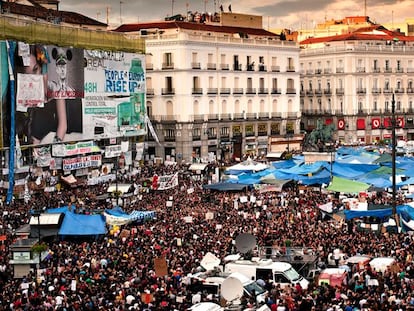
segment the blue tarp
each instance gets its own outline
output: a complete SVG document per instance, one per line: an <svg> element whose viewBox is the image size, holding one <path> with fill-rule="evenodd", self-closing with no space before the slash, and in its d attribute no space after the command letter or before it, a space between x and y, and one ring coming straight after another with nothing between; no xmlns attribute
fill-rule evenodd
<svg viewBox="0 0 414 311"><path fill-rule="evenodd" d="M233 183L221 182L219 183L211 184L207 185L203 185L203 188L206 189L221 191L242 191L250 187L246 184Z"/></svg>
<svg viewBox="0 0 414 311"><path fill-rule="evenodd" d="M105 213L117 217L119 217L130 220L131 222L136 221L143 221L147 219L152 219L156 216L154 211L133 211L129 214L125 213L119 206L112 209L109 209L105 210Z"/></svg>
<svg viewBox="0 0 414 311"><path fill-rule="evenodd" d="M64 213L65 215L61 226L59 230L58 235L63 236L93 236L105 234L107 232L105 219L103 215L92 215L78 214L74 213L74 206L69 209L68 205L63 207L48 209L44 212L49 213Z"/></svg>

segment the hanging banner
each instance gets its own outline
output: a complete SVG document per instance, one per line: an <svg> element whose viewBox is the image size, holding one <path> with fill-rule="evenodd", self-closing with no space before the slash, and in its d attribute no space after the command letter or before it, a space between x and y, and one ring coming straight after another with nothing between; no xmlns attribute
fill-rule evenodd
<svg viewBox="0 0 414 311"><path fill-rule="evenodd" d="M97 167L101 166L102 162L102 158L101 155L89 155L91 156L76 157L78 158L63 159L63 170L67 171L84 168L91 167Z"/></svg>
<svg viewBox="0 0 414 311"><path fill-rule="evenodd" d="M86 141L84 142L79 142L75 144L58 144L52 145L52 155L55 157L65 157L78 155L96 152L100 152L101 151L99 147L95 145L93 141Z"/></svg>
<svg viewBox="0 0 414 311"><path fill-rule="evenodd" d="M105 158L109 158L118 157L122 154L122 146L120 145L108 145L110 146L105 146Z"/></svg>
<svg viewBox="0 0 414 311"><path fill-rule="evenodd" d="M157 181L156 180L157 185L156 190L165 190L173 188L177 186L178 186L178 173L176 173L172 175L168 175L158 176Z"/></svg>

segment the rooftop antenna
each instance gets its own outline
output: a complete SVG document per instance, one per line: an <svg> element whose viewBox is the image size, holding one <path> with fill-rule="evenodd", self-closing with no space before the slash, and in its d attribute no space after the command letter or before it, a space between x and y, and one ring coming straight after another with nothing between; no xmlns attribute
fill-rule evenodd
<svg viewBox="0 0 414 311"><path fill-rule="evenodd" d="M109 12L110 10L108 5L106 8L106 22L108 26L109 24Z"/></svg>
<svg viewBox="0 0 414 311"><path fill-rule="evenodd" d="M171 0L171 16L175 15L174 14L174 4L175 0Z"/></svg>
<svg viewBox="0 0 414 311"><path fill-rule="evenodd" d="M121 26L122 24L122 7L123 1L120 1L119 4L119 9L120 21Z"/></svg>

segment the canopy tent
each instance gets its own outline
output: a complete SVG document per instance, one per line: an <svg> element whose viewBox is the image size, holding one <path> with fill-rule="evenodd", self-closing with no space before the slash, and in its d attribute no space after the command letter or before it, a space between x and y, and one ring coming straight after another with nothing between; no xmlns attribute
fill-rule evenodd
<svg viewBox="0 0 414 311"><path fill-rule="evenodd" d="M188 170L193 171L201 171L205 170L205 168L209 165L206 163L193 163L189 166Z"/></svg>
<svg viewBox="0 0 414 311"><path fill-rule="evenodd" d="M349 193L353 193L355 194L368 189L370 185L366 183L359 182L335 176L333 176L331 184L327 187L327 190L337 192Z"/></svg>
<svg viewBox="0 0 414 311"><path fill-rule="evenodd" d="M105 234L107 233L105 219L103 215L92 215L76 214L72 212L66 212L62 224L58 233L61 236L96 236Z"/></svg>
<svg viewBox="0 0 414 311"><path fill-rule="evenodd" d="M138 222L142 222L149 219L153 219L155 216L155 212L153 211L133 211L129 214L125 213L120 207L116 207L114 208L105 210L104 214L106 221L107 224L112 225L122 225L138 221Z"/></svg>
<svg viewBox="0 0 414 311"><path fill-rule="evenodd" d="M280 179L276 178L274 174L272 173L269 174L264 176L260 178L260 182L263 184L270 184L282 187L285 184L291 181L291 179Z"/></svg>
<svg viewBox="0 0 414 311"><path fill-rule="evenodd" d="M221 182L219 183L204 185L203 186L204 189L216 190L217 191L244 191L249 188L249 185L246 184L234 183Z"/></svg>
<svg viewBox="0 0 414 311"><path fill-rule="evenodd" d="M248 159L242 162L232 166L228 168L225 172L225 174L236 175L243 173L251 173L260 171L264 170L269 167L268 166L268 165L263 163L254 161L250 158L248 158Z"/></svg>

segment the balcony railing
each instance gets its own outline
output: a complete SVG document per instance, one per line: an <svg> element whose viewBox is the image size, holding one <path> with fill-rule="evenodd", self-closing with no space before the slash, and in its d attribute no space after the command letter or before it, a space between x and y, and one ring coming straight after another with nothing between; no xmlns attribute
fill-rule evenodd
<svg viewBox="0 0 414 311"><path fill-rule="evenodd" d="M272 112L271 115L272 118L281 118L282 117L282 113L280 112Z"/></svg>
<svg viewBox="0 0 414 311"><path fill-rule="evenodd" d="M176 138L175 136L165 136L164 139L164 141L169 142L173 142L177 139Z"/></svg>
<svg viewBox="0 0 414 311"><path fill-rule="evenodd" d="M330 68L324 68L324 74L331 74L332 73L332 69Z"/></svg>
<svg viewBox="0 0 414 311"><path fill-rule="evenodd" d="M163 70L174 69L174 63L162 63L162 68Z"/></svg>
<svg viewBox="0 0 414 311"><path fill-rule="evenodd" d="M281 94L281 89L279 88L272 88L271 90L271 94Z"/></svg>
<svg viewBox="0 0 414 311"><path fill-rule="evenodd" d="M321 96L322 94L322 90L320 89L316 89L315 92L316 97L317 96Z"/></svg>
<svg viewBox="0 0 414 311"><path fill-rule="evenodd" d="M319 68L315 70L315 74L321 74L322 73L322 69Z"/></svg>
<svg viewBox="0 0 414 311"><path fill-rule="evenodd" d="M237 95L241 95L245 92L243 92L243 88L233 88L233 94Z"/></svg>
<svg viewBox="0 0 414 311"><path fill-rule="evenodd" d="M336 94L339 95L343 95L344 93L344 88L336 88Z"/></svg>
<svg viewBox="0 0 414 311"><path fill-rule="evenodd" d="M324 90L324 94L327 95L331 95L332 93L331 89L329 88L325 89Z"/></svg>
<svg viewBox="0 0 414 311"><path fill-rule="evenodd" d="M233 64L233 70L236 71L241 71L242 69L242 65L240 64Z"/></svg>
<svg viewBox="0 0 414 311"><path fill-rule="evenodd" d="M306 90L306 95L311 96L315 95L314 94L314 91L312 90Z"/></svg>
<svg viewBox="0 0 414 311"><path fill-rule="evenodd" d="M235 113L233 114L234 118L235 119L244 119L244 114L242 113Z"/></svg>
<svg viewBox="0 0 414 311"><path fill-rule="evenodd" d="M267 71L267 67L264 65L259 64L258 67L258 71L262 72L266 72Z"/></svg>
<svg viewBox="0 0 414 311"><path fill-rule="evenodd" d="M370 70L374 73L380 73L380 68L376 67L375 67Z"/></svg>
<svg viewBox="0 0 414 311"><path fill-rule="evenodd" d="M149 71L153 70L153 64L151 63L146 63L145 66L146 70Z"/></svg>
<svg viewBox="0 0 414 311"><path fill-rule="evenodd" d="M207 90L207 94L210 95L214 95L218 93L218 88L208 88Z"/></svg>
<svg viewBox="0 0 414 311"><path fill-rule="evenodd" d="M269 116L270 115L266 112L259 112L258 115L259 118L268 118Z"/></svg>
<svg viewBox="0 0 414 311"><path fill-rule="evenodd" d="M398 73L404 73L404 69L402 68L396 68L395 72Z"/></svg>
<svg viewBox="0 0 414 311"><path fill-rule="evenodd" d="M295 67L293 66L287 66L286 68L286 72L295 72Z"/></svg>
<svg viewBox="0 0 414 311"><path fill-rule="evenodd" d="M246 71L254 71L254 67L256 67L252 64L248 65L246 65Z"/></svg>
<svg viewBox="0 0 414 311"><path fill-rule="evenodd" d="M268 88L259 88L258 90L258 94L268 94Z"/></svg>
<svg viewBox="0 0 414 311"><path fill-rule="evenodd" d="M229 64L220 64L220 69L223 70L229 70Z"/></svg>
<svg viewBox="0 0 414 311"><path fill-rule="evenodd" d="M407 93L413 94L411 93L414 93L414 88L407 88L406 92L407 90Z"/></svg>
<svg viewBox="0 0 414 311"><path fill-rule="evenodd" d="M314 74L314 70L312 69L307 69L306 72L307 75L313 75Z"/></svg>
<svg viewBox="0 0 414 311"><path fill-rule="evenodd" d="M336 73L344 73L344 68L342 67L338 67L340 68L336 68Z"/></svg>
<svg viewBox="0 0 414 311"><path fill-rule="evenodd" d="M162 88L161 93L163 95L174 95L175 93L175 89L173 88Z"/></svg>
<svg viewBox="0 0 414 311"><path fill-rule="evenodd" d="M251 95L256 94L256 88L246 88L246 94L247 94Z"/></svg>
<svg viewBox="0 0 414 311"><path fill-rule="evenodd" d="M201 69L201 65L200 62L192 62L191 64L191 68L194 69Z"/></svg>
<svg viewBox="0 0 414 311"><path fill-rule="evenodd" d="M224 113L220 115L220 119L223 120L231 120L232 118L232 117L231 113Z"/></svg>
<svg viewBox="0 0 414 311"><path fill-rule="evenodd" d="M216 63L207 63L207 70L216 70Z"/></svg>
<svg viewBox="0 0 414 311"><path fill-rule="evenodd" d="M384 73L392 73L392 68L384 68Z"/></svg>
<svg viewBox="0 0 414 311"><path fill-rule="evenodd" d="M286 94L296 94L296 89L294 88L287 88L286 90Z"/></svg>
<svg viewBox="0 0 414 311"><path fill-rule="evenodd" d="M246 118L251 120L252 119L256 119L256 113L246 113Z"/></svg>
<svg viewBox="0 0 414 311"><path fill-rule="evenodd" d="M280 66L271 66L271 71L274 72L280 72Z"/></svg>
<svg viewBox="0 0 414 311"><path fill-rule="evenodd" d="M391 94L393 91L393 89L391 88L384 88L383 91L384 94Z"/></svg>
<svg viewBox="0 0 414 311"><path fill-rule="evenodd" d="M366 94L366 88L357 88L356 91L357 94Z"/></svg>
<svg viewBox="0 0 414 311"><path fill-rule="evenodd" d="M225 95L226 95L230 94L230 88L220 88L220 94Z"/></svg>
<svg viewBox="0 0 414 311"><path fill-rule="evenodd" d="M381 88L372 88L372 94L381 94Z"/></svg>
<svg viewBox="0 0 414 311"><path fill-rule="evenodd" d="M154 96L154 88L148 88L147 87L146 92L147 97L151 97Z"/></svg>
<svg viewBox="0 0 414 311"><path fill-rule="evenodd" d="M365 73L365 67L357 67L356 70L357 73Z"/></svg>
<svg viewBox="0 0 414 311"><path fill-rule="evenodd" d="M402 88L395 88L395 90L394 90L396 94L400 94L404 93L404 90L406 89Z"/></svg>
<svg viewBox="0 0 414 311"><path fill-rule="evenodd" d="M192 94L195 95L202 95L203 93L203 89L201 88L193 88L192 90Z"/></svg>

